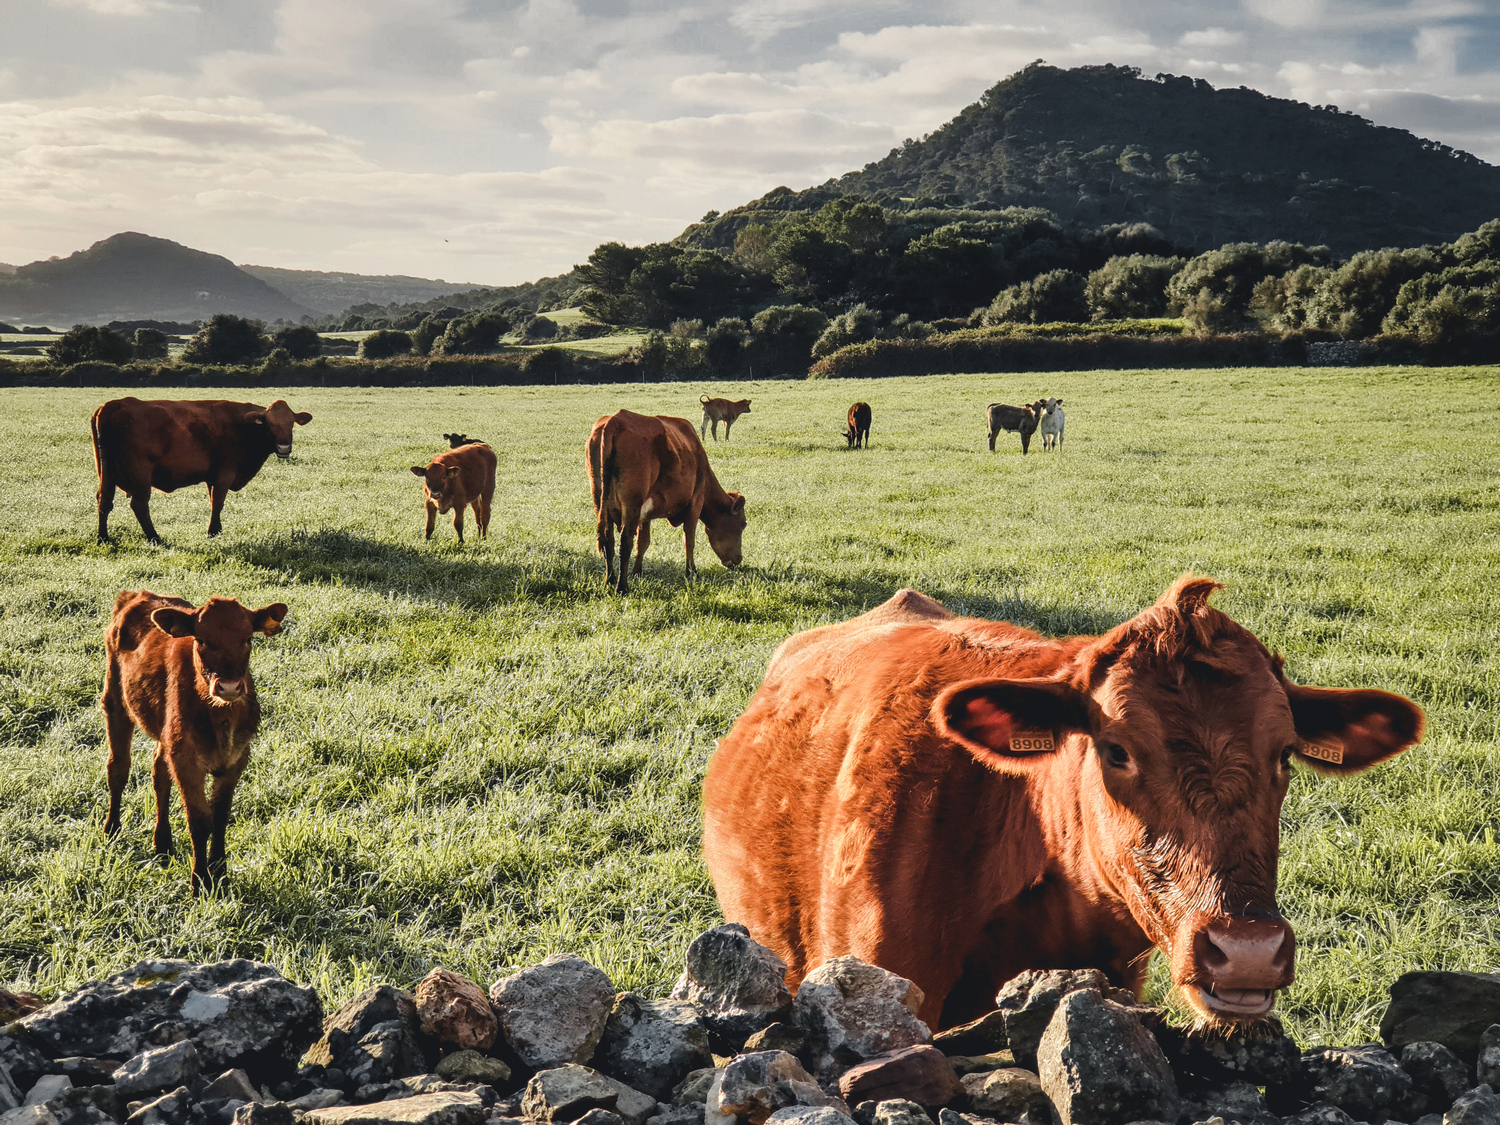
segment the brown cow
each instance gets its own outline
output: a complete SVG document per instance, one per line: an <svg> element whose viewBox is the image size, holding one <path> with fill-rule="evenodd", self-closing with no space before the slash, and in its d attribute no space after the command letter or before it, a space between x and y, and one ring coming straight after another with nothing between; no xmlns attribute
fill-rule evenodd
<svg viewBox="0 0 1500 1125"><path fill-rule="evenodd" d="M1043 402L1039 401L1019 408L1000 403L992 403L987 408L989 451L994 452L996 437L1000 431L1019 432L1024 456L1029 450L1029 442L1040 421Z"/></svg>
<svg viewBox="0 0 1500 1125"><path fill-rule="evenodd" d="M172 834L168 811L172 783L180 789L193 849L192 884L194 896L223 877L226 830L235 786L248 762L250 743L259 728L260 708L249 666L252 633L259 631L269 636L279 632L289 607L279 602L251 611L234 599L214 596L202 607L143 589L119 594L106 635L107 667L101 702L107 726L110 805L104 831L111 838L119 832L122 794L130 771L132 737L136 725L157 742L152 771L156 800L155 850L163 858L171 854ZM211 798L205 796L205 779L214 776Z"/></svg>
<svg viewBox="0 0 1500 1125"><path fill-rule="evenodd" d="M472 442L441 453L426 466L412 466L410 472L424 480L426 511L425 539L431 540L437 514L454 511L453 524L459 543L463 542L464 507L472 505L480 538L485 538L490 520L491 504L496 485L497 458L490 446L482 442Z"/></svg>
<svg viewBox="0 0 1500 1125"><path fill-rule="evenodd" d="M729 439L730 428L735 420L743 414L750 412L750 399L732 401L722 398L711 398L705 394L701 394L700 401L703 405L703 418L700 427L700 439L711 425L714 438L717 442L717 426L721 420L725 426L725 441Z"/></svg>
<svg viewBox="0 0 1500 1125"><path fill-rule="evenodd" d="M251 481L272 453L285 460L291 455L294 425L305 425L313 419L308 412L295 412L281 399L268 406L219 400L146 401L130 397L105 402L91 417L91 432L98 479L98 542L109 541L107 525L117 487L124 490L148 542L161 542L151 519L149 505L152 488L167 493L186 486L207 483L211 501L210 537L221 532L221 512L228 491L239 491Z"/></svg>
<svg viewBox="0 0 1500 1125"><path fill-rule="evenodd" d="M726 918L744 924L788 963L791 988L814 966L850 953L915 981L926 996L919 1014L933 1029L960 1024L993 1008L998 985L1026 969L1095 967L1138 994L1153 945L1166 953L1174 981L1196 1013L1212 1021L1259 1019L1293 978L1295 938L1276 905L1279 814L1295 760L1322 773L1350 774L1392 757L1420 739L1425 717L1409 700L1380 691L1327 689L1294 685L1260 640L1207 602L1217 582L1184 575L1152 607L1101 636L1050 639L1009 623L959 617L909 589L854 620L793 635L773 654L764 683L710 762L705 783L704 854Z"/></svg>
<svg viewBox="0 0 1500 1125"><path fill-rule="evenodd" d="M847 418L847 427L843 435L846 439L848 449L859 447L862 440L864 448L868 448L868 437L872 416L871 408L867 403L857 402L850 407Z"/></svg>
<svg viewBox="0 0 1500 1125"><path fill-rule="evenodd" d="M644 416L623 410L596 421L585 448L597 521L597 547L606 560L607 580L622 594L627 593L631 542L638 535L634 573L642 574L642 560L650 541L649 526L653 518L666 518L671 525L684 527L687 575L695 572L694 550L697 521L702 520L710 545L725 566L734 567L742 562L742 535L746 522L744 496L722 490L707 460L706 452L686 419L664 416ZM614 528L620 527L620 565L617 580L614 559Z"/></svg>

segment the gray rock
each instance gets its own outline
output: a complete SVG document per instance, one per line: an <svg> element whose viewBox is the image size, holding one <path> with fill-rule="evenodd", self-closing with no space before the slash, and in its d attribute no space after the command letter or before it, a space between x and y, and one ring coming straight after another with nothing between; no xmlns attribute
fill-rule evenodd
<svg viewBox="0 0 1500 1125"><path fill-rule="evenodd" d="M91 1058L79 1056L56 1059L52 1061L51 1072L69 1075L76 1087L109 1084L113 1083L113 1075L123 1064L124 1060Z"/></svg>
<svg viewBox="0 0 1500 1125"><path fill-rule="evenodd" d="M480 1125L488 1115L483 1100L471 1093L439 1092L365 1105L341 1106L311 1110L303 1119L311 1125Z"/></svg>
<svg viewBox="0 0 1500 1125"><path fill-rule="evenodd" d="M439 1062L436 1072L440 1078L452 1082L482 1083L498 1089L507 1084L511 1078L511 1070L504 1062L472 1050L462 1050L446 1056Z"/></svg>
<svg viewBox="0 0 1500 1125"><path fill-rule="evenodd" d="M204 1068L212 1072L239 1066L260 1082L279 1081L294 1074L298 1059L316 1036L323 1009L315 991L292 983L273 967L243 959L202 965L179 960L142 961L126 971L88 986L12 1024L7 1031L54 1058L73 1056L130 1058L146 1050L188 1039L194 1042Z"/></svg>
<svg viewBox="0 0 1500 1125"><path fill-rule="evenodd" d="M65 1075L47 1075L38 1079L27 1092L23 1104L28 1106L43 1104L74 1088L70 1078Z"/></svg>
<svg viewBox="0 0 1500 1125"><path fill-rule="evenodd" d="M938 1125L998 1125L993 1119L975 1114L961 1113L949 1108L944 1108L939 1111ZM1048 1125L1048 1122L1032 1122L1028 1125Z"/></svg>
<svg viewBox="0 0 1500 1125"><path fill-rule="evenodd" d="M283 1102L251 1102L236 1109L233 1119L233 1125L294 1125L294 1118L292 1108Z"/></svg>
<svg viewBox="0 0 1500 1125"><path fill-rule="evenodd" d="M124 1111L124 1101L113 1085L94 1085L83 1087L77 1087L63 1092L46 1103L48 1108L58 1119L61 1125L95 1125L123 1120L126 1115Z"/></svg>
<svg viewBox="0 0 1500 1125"><path fill-rule="evenodd" d="M770 1115L766 1120L771 1125L854 1125L853 1118L829 1106L799 1106L785 1107Z"/></svg>
<svg viewBox="0 0 1500 1125"><path fill-rule="evenodd" d="M539 1071L588 1062L605 1029L616 995L607 975L579 956L559 953L494 983L489 995L505 1040L527 1066Z"/></svg>
<svg viewBox="0 0 1500 1125"><path fill-rule="evenodd" d="M600 1109L591 1109L579 1119L577 1125L623 1125L623 1120L618 1114L608 1110Z"/></svg>
<svg viewBox="0 0 1500 1125"><path fill-rule="evenodd" d="M0 1114L19 1108L24 1102L24 1096L21 1090L12 1079L8 1069L4 1064L0 1062Z"/></svg>
<svg viewBox="0 0 1500 1125"><path fill-rule="evenodd" d="M1437 1113L1423 1115L1416 1120L1412 1125L1442 1125L1444 1114Z"/></svg>
<svg viewBox="0 0 1500 1125"><path fill-rule="evenodd" d="M1225 1125L1277 1125L1278 1120L1270 1111L1258 1087L1252 1082L1234 1082L1224 1087L1200 1092L1190 1098L1185 1097L1178 1116L1181 1121L1206 1122L1217 1119Z"/></svg>
<svg viewBox="0 0 1500 1125"><path fill-rule="evenodd" d="M184 1086L200 1074L200 1059L195 1045L189 1040L166 1047L145 1051L133 1057L114 1072L113 1077L117 1092L123 1097L130 1097Z"/></svg>
<svg viewBox="0 0 1500 1125"><path fill-rule="evenodd" d="M1500 1125L1500 1099L1488 1084L1482 1084L1455 1099L1444 1118L1444 1125Z"/></svg>
<svg viewBox="0 0 1500 1125"><path fill-rule="evenodd" d="M199 1099L203 1101L218 1099L236 1099L242 1102L251 1102L264 1100L244 1070L236 1068L225 1071L205 1087Z"/></svg>
<svg viewBox="0 0 1500 1125"><path fill-rule="evenodd" d="M1006 1012L997 1009L969 1023L936 1033L933 1037L933 1045L949 1056L963 1056L967 1057L989 1055L1005 1049L1009 1046L1005 1025Z"/></svg>
<svg viewBox="0 0 1500 1125"><path fill-rule="evenodd" d="M1343 1109L1357 1120L1367 1122L1383 1122L1389 1117L1400 1118L1412 1095L1412 1080L1393 1056L1378 1045L1345 1048L1327 1048L1310 1051L1304 1055L1299 1085L1304 1099L1312 1103L1327 1103Z"/></svg>
<svg viewBox="0 0 1500 1125"><path fill-rule="evenodd" d="M1468 1070L1463 1061L1447 1048L1436 1042L1409 1043L1400 1051L1399 1064L1412 1080L1412 1093L1409 1103L1408 1115L1412 1120L1427 1114L1445 1112L1456 1098L1468 1088Z"/></svg>
<svg viewBox="0 0 1500 1125"><path fill-rule="evenodd" d="M344 1091L325 1087L313 1090L288 1102L293 1109L304 1112L338 1106L345 1103Z"/></svg>
<svg viewBox="0 0 1500 1125"><path fill-rule="evenodd" d="M769 1025L746 1038L741 1049L730 1053L747 1053L770 1050L781 1050L802 1057L807 1045L807 1036L791 1023L778 1021Z"/></svg>
<svg viewBox="0 0 1500 1125"><path fill-rule="evenodd" d="M673 1107L687 1107L706 1104L708 1094L720 1072L714 1068L702 1068L693 1071L683 1078L674 1089L669 1100Z"/></svg>
<svg viewBox="0 0 1500 1125"><path fill-rule="evenodd" d="M46 1106L37 1105L19 1107L0 1113L0 1125L60 1125L57 1119Z"/></svg>
<svg viewBox="0 0 1500 1125"><path fill-rule="evenodd" d="M323 1035L307 1052L307 1062L343 1072L345 1089L355 1090L364 1085L388 1083L404 1077L425 1072L427 1068L419 1037L419 1021L413 996L409 992L382 984L359 994L323 1022Z"/></svg>
<svg viewBox="0 0 1500 1125"><path fill-rule="evenodd" d="M921 1044L872 1057L850 1068L838 1080L839 1093L850 1106L865 1101L906 1100L925 1106L936 1107L948 1104L964 1089L947 1057L930 1044Z"/></svg>
<svg viewBox="0 0 1500 1125"><path fill-rule="evenodd" d="M1050 1105L1037 1074L1021 1068L1006 1068L993 1071L968 1075L962 1079L962 1086L968 1098L969 1107L973 1112L1005 1122L1018 1122L1024 1119L1046 1122L1050 1115Z"/></svg>
<svg viewBox="0 0 1500 1125"><path fill-rule="evenodd" d="M606 1081L614 1086L619 1096L614 1110L622 1119L626 1125L644 1125L645 1120L657 1112L659 1104L655 1098L609 1076L604 1076Z"/></svg>
<svg viewBox="0 0 1500 1125"><path fill-rule="evenodd" d="M1478 1084L1487 1084L1494 1088L1500 1088L1500 1023L1489 1027L1482 1034L1476 1062L1476 1079Z"/></svg>
<svg viewBox="0 0 1500 1125"><path fill-rule="evenodd" d="M668 1100L675 1085L692 1071L713 1066L708 1029L696 1006L684 1000L646 1000L631 991L618 995L592 1062L598 1070L660 1100Z"/></svg>
<svg viewBox="0 0 1500 1125"><path fill-rule="evenodd" d="M23 1042L15 1036L8 1033L0 1033L0 1069L8 1073L13 1084L20 1091L26 1091L44 1074L57 1072L51 1059L35 1048Z"/></svg>
<svg viewBox="0 0 1500 1125"><path fill-rule="evenodd" d="M806 975L794 999L792 1021L807 1036L807 1049L817 1078L831 1079L855 1064L873 1056L931 1041L930 1029L916 1015L924 1000L923 992L913 982L848 955L827 962Z"/></svg>
<svg viewBox="0 0 1500 1125"><path fill-rule="evenodd" d="M1390 987L1391 1001L1381 1021L1380 1032L1383 1041L1390 1047L1402 1047L1411 1042L1435 1041L1459 1053L1474 1052L1486 1027L1500 1022L1500 974L1419 971L1403 974Z"/></svg>
<svg viewBox="0 0 1500 1125"><path fill-rule="evenodd" d="M1017 1067L1036 1070L1038 1045L1062 997L1072 992L1091 988L1106 998L1127 1006L1135 1004L1135 997L1126 991L1113 988L1100 970L1090 968L1075 970L1029 970L1008 981L996 996L997 1008L1002 1013L1007 1041Z"/></svg>
<svg viewBox="0 0 1500 1125"><path fill-rule="evenodd" d="M1325 1103L1318 1103L1292 1116L1282 1118L1282 1125L1359 1125L1347 1112L1335 1106Z"/></svg>
<svg viewBox="0 0 1500 1125"><path fill-rule="evenodd" d="M1015 1063L1012 1053L1008 1050L987 1055L973 1056L949 1056L949 1063L953 1066L955 1073L962 1077L967 1075L1014 1067Z"/></svg>
<svg viewBox="0 0 1500 1125"><path fill-rule="evenodd" d="M664 1105L658 1107L658 1112L646 1120L645 1125L704 1125L704 1103L693 1105Z"/></svg>
<svg viewBox="0 0 1500 1125"><path fill-rule="evenodd" d="M598 1072L578 1064L565 1065L540 1071L531 1078L526 1088L521 1107L526 1119L534 1121L575 1121L590 1110L598 1108L614 1111L620 1097L617 1085Z"/></svg>
<svg viewBox="0 0 1500 1125"><path fill-rule="evenodd" d="M1130 1009L1105 999L1096 989L1069 992L1062 996L1037 1048L1041 1083L1062 1125L1120 1125L1140 1121L1175 1122L1179 1109L1179 1097L1175 1079L1160 1046Z"/></svg>
<svg viewBox="0 0 1500 1125"><path fill-rule="evenodd" d="M932 1125L931 1119L921 1106L903 1099L890 1099L879 1102L876 1106L873 1115L873 1125Z"/></svg>
<svg viewBox="0 0 1500 1125"><path fill-rule="evenodd" d="M180 1086L172 1091L148 1102L130 1114L125 1125L184 1125L188 1117L192 1101L190 1093L186 1086Z"/></svg>
<svg viewBox="0 0 1500 1125"><path fill-rule="evenodd" d="M1196 1086L1246 1082L1261 1086L1273 1086L1295 1081L1301 1069L1301 1052L1294 1041L1286 1035L1279 1019L1273 1015L1257 1023L1226 1029L1213 1027L1190 1030L1176 1046L1172 1066L1179 1079Z"/></svg>
<svg viewBox="0 0 1500 1125"><path fill-rule="evenodd" d="M785 982L787 966L778 955L752 939L746 926L730 922L697 937L688 948L685 971L670 994L673 999L690 1001L699 1009L713 1036L722 1041L715 1046L725 1053L739 1049L752 1034L790 1015L793 997Z"/></svg>
<svg viewBox="0 0 1500 1125"><path fill-rule="evenodd" d="M705 1118L711 1124L721 1118L737 1118L752 1125L760 1125L777 1110L792 1106L829 1106L846 1113L847 1107L843 1102L824 1093L795 1057L785 1052L767 1051L738 1056L722 1070L710 1095Z"/></svg>

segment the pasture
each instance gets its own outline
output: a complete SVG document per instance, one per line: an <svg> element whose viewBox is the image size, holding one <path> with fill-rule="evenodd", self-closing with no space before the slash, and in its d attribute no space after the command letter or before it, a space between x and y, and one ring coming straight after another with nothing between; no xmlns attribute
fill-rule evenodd
<svg viewBox="0 0 1500 1125"><path fill-rule="evenodd" d="M708 756L755 689L771 651L789 632L849 617L912 585L958 610L1059 633L1103 631L1152 602L1175 576L1191 568L1229 583L1215 602L1286 655L1289 675L1306 684L1383 687L1413 697L1429 714L1427 741L1395 762L1345 782L1299 773L1284 810L1280 898L1300 940L1298 979L1277 1007L1304 1043L1373 1039L1389 981L1407 968L1500 969L1500 385L1492 368L1094 372L870 381L403 390L268 388L249 397L312 412L288 464L273 460L225 507L223 536L209 541L206 489L153 497L153 514L168 547L147 547L122 495L111 518L116 545L96 546L88 415L115 391L8 391L0 491L0 982L56 992L150 956L264 958L337 1003L375 980L409 985L438 963L489 984L501 969L571 949L601 965L619 986L664 994L691 938L720 919L698 852L700 779ZM256 642L252 663L266 717L235 801L226 889L193 902L179 808L176 860L160 869L151 856L150 742L139 734L120 838L104 843L103 627L117 591L140 585L200 602L213 592L292 607L286 631ZM698 418L701 391L754 401L729 442L706 443L721 484L748 496L743 569L724 571L699 535L699 577L684 583L681 535L658 521L642 579L626 600L605 592L582 453L592 421L618 408ZM424 545L421 486L408 470L439 452L452 429L490 440L501 464L489 539L456 546L448 516ZM985 404L1064 398L1065 448L1023 458L1011 433L986 452ZM840 434L856 398L873 405L870 449L850 452Z"/></svg>

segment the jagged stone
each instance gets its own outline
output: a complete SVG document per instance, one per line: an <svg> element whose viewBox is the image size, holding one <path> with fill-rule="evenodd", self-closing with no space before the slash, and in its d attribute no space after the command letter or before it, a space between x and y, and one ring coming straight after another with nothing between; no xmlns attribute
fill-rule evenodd
<svg viewBox="0 0 1500 1125"><path fill-rule="evenodd" d="M480 986L460 974L439 968L433 970L415 987L414 998L421 1031L443 1043L466 1049L486 1051L492 1046L498 1033L498 1023L487 996Z"/></svg>
<svg viewBox="0 0 1500 1125"><path fill-rule="evenodd" d="M47 1107L58 1119L61 1125L98 1125L102 1122L118 1122L126 1116L124 1109L125 1100L113 1085L107 1084L71 1088L47 1102Z"/></svg>
<svg viewBox="0 0 1500 1125"><path fill-rule="evenodd" d="M1017 1067L1036 1071L1038 1045L1062 997L1072 992L1087 989L1098 991L1103 997L1127 1006L1135 1004L1135 997L1126 991L1113 988L1100 970L1090 968L1075 970L1029 970L1013 978L1002 987L996 998L997 1008L1002 1014L1007 1042Z"/></svg>
<svg viewBox="0 0 1500 1125"><path fill-rule="evenodd" d="M1403 974L1390 987L1391 1000L1380 1024L1381 1038L1388 1047L1399 1048L1413 1042L1433 1041L1461 1053L1474 1052L1486 1027L1500 1022L1500 974L1420 971Z"/></svg>
<svg viewBox="0 0 1500 1125"><path fill-rule="evenodd" d="M721 1054L738 1050L752 1034L788 1017L794 1000L785 980L787 965L774 952L753 940L745 926L729 922L697 937L689 946L684 973L671 992L671 999L690 1001L701 1012ZM764 1045L759 1049L783 1049Z"/></svg>
<svg viewBox="0 0 1500 1125"><path fill-rule="evenodd" d="M1320 1103L1309 1107L1294 1115L1284 1117L1281 1125L1360 1125L1346 1112L1336 1106L1326 1103Z"/></svg>
<svg viewBox="0 0 1500 1125"><path fill-rule="evenodd" d="M1500 1099L1488 1084L1482 1084L1456 1098L1444 1118L1444 1125L1500 1125Z"/></svg>
<svg viewBox="0 0 1500 1125"><path fill-rule="evenodd" d="M310 1110L303 1119L311 1125L479 1125L486 1118L486 1108L482 1100L472 1093L438 1092L364 1105L342 1106Z"/></svg>
<svg viewBox="0 0 1500 1125"><path fill-rule="evenodd" d="M24 1094L11 1077L8 1069L0 1062L0 1115L20 1107L24 1104Z"/></svg>
<svg viewBox="0 0 1500 1125"><path fill-rule="evenodd" d="M52 1060L35 1048L7 1032L0 1034L0 1066L10 1077L13 1083L21 1093L28 1089L44 1074L58 1072Z"/></svg>
<svg viewBox="0 0 1500 1125"><path fill-rule="evenodd" d="M623 1120L617 1113L607 1110L597 1108L588 1111L584 1116L578 1119L577 1125L623 1125Z"/></svg>
<svg viewBox="0 0 1500 1125"><path fill-rule="evenodd" d="M317 1109L324 1109L339 1106L345 1103L345 1098L342 1090L327 1087L316 1089L291 1100L287 1103L295 1110L306 1112Z"/></svg>
<svg viewBox="0 0 1500 1125"><path fill-rule="evenodd" d="M888 1099L878 1102L871 1116L871 1125L932 1125L931 1119L921 1105L902 1099Z"/></svg>
<svg viewBox="0 0 1500 1125"><path fill-rule="evenodd" d="M40 996L29 992L0 989L0 1025L4 1025L40 1009L45 1003Z"/></svg>
<svg viewBox="0 0 1500 1125"><path fill-rule="evenodd" d="M752 1125L762 1125L772 1113L789 1106L831 1106L843 1113L847 1108L844 1103L824 1093L795 1057L785 1052L768 1051L741 1055L729 1063L720 1073L710 1095L706 1120L710 1122L723 1118L737 1118Z"/></svg>
<svg viewBox="0 0 1500 1125"><path fill-rule="evenodd" d="M615 991L606 974L576 954L557 954L494 983L489 995L505 1040L526 1065L538 1071L589 1062L602 1035L615 999Z"/></svg>
<svg viewBox="0 0 1500 1125"><path fill-rule="evenodd" d="M779 1050L796 1055L801 1058L807 1047L807 1036L791 1023L778 1021L752 1034L745 1040L742 1049L733 1053L750 1053L758 1051Z"/></svg>
<svg viewBox="0 0 1500 1125"><path fill-rule="evenodd" d="M632 992L619 993L593 1058L596 1069L660 1100L668 1100L675 1085L692 1071L713 1066L707 1026L695 1005L683 1000L646 1000Z"/></svg>
<svg viewBox="0 0 1500 1125"><path fill-rule="evenodd" d="M383 984L359 994L323 1022L323 1035L307 1052L307 1062L325 1067L324 1083L354 1090L366 1085L387 1083L428 1070L419 1037L419 1021L414 998L409 992ZM335 1082L331 1073L336 1070L343 1074L343 1082Z"/></svg>
<svg viewBox="0 0 1500 1125"><path fill-rule="evenodd" d="M1120 1125L1140 1121L1175 1122L1179 1109L1179 1097L1175 1079L1160 1046L1131 1010L1104 998L1096 988L1069 992L1061 997L1037 1048L1040 1081L1062 1125Z"/></svg>
<svg viewBox="0 0 1500 1125"><path fill-rule="evenodd" d="M705 1103L684 1105L660 1105L656 1113L647 1119L645 1125L704 1125Z"/></svg>
<svg viewBox="0 0 1500 1125"><path fill-rule="evenodd" d="M58 1120L47 1107L40 1105L19 1107L0 1113L0 1125L59 1125Z"/></svg>
<svg viewBox="0 0 1500 1125"><path fill-rule="evenodd" d="M126 1121L126 1125L183 1125L187 1120L192 1102L190 1093L186 1086L181 1086L149 1102L130 1114Z"/></svg>
<svg viewBox="0 0 1500 1125"><path fill-rule="evenodd" d="M1412 1080L1388 1051L1375 1045L1345 1048L1326 1048L1310 1051L1304 1055L1297 1086L1301 1099L1309 1103L1325 1103L1339 1107L1361 1122L1382 1122L1389 1118L1400 1119L1412 1095Z"/></svg>
<svg viewBox="0 0 1500 1125"><path fill-rule="evenodd" d="M187 1039L194 1043L203 1066L212 1072L239 1066L260 1082L278 1081L294 1073L298 1059L316 1036L323 1009L315 991L292 983L271 966L244 960L199 964L177 960L142 961L126 971L90 985L10 1025L9 1032L52 1057L78 1056L130 1058L146 1050Z"/></svg>
<svg viewBox="0 0 1500 1125"><path fill-rule="evenodd" d="M992 1054L976 1056L949 1056L949 1061L957 1075L961 1078L967 1075L1014 1067L1016 1063L1009 1049Z"/></svg>
<svg viewBox="0 0 1500 1125"><path fill-rule="evenodd" d="M294 1118L292 1108L283 1102L252 1102L236 1108L233 1119L233 1125L294 1125Z"/></svg>
<svg viewBox="0 0 1500 1125"><path fill-rule="evenodd" d="M113 1075L123 1064L124 1060L102 1059L80 1056L52 1059L51 1072L68 1075L76 1087L110 1084L114 1082Z"/></svg>
<svg viewBox="0 0 1500 1125"><path fill-rule="evenodd" d="M1286 1035L1280 1020L1273 1015L1254 1024L1226 1029L1215 1027L1192 1030L1182 1037L1170 1054L1174 1072L1185 1086L1219 1085L1246 1082L1261 1086L1278 1085L1294 1081L1301 1068L1301 1052L1294 1041Z"/></svg>
<svg viewBox="0 0 1500 1125"><path fill-rule="evenodd" d="M766 1120L771 1125L855 1125L851 1116L829 1106L809 1106L798 1105L783 1108L770 1115Z"/></svg>
<svg viewBox="0 0 1500 1125"><path fill-rule="evenodd" d="M144 1051L128 1060L113 1075L114 1085L121 1096L126 1097L178 1088L197 1078L200 1072L200 1059L195 1045L190 1041L184 1041L167 1047Z"/></svg>
<svg viewBox="0 0 1500 1125"><path fill-rule="evenodd" d="M933 1045L950 1057L973 1057L990 1055L1008 1048L1009 1042L1005 1027L1006 1012L997 1009L966 1024L936 1033L933 1037Z"/></svg>
<svg viewBox="0 0 1500 1125"><path fill-rule="evenodd" d="M618 1087L599 1072L578 1064L566 1064L538 1072L528 1082L521 1106L523 1116L532 1121L575 1121L594 1107L614 1111L620 1097Z"/></svg>
<svg viewBox="0 0 1500 1125"><path fill-rule="evenodd" d="M1412 1092L1405 1116L1412 1119L1432 1113L1444 1113L1454 1100L1468 1088L1468 1069L1462 1060L1441 1044L1433 1042L1408 1043L1401 1051L1398 1064L1412 1080Z"/></svg>
<svg viewBox="0 0 1500 1125"><path fill-rule="evenodd" d="M938 1107L948 1104L963 1088L948 1058L932 1045L922 1044L872 1057L854 1066L838 1078L838 1088L845 1101L851 1105L861 1101L906 1100L925 1106Z"/></svg>
<svg viewBox="0 0 1500 1125"><path fill-rule="evenodd" d="M1046 1121L1050 1112L1049 1105L1038 1075L1025 1069L1012 1067L967 1075L962 1080L962 1087L967 1097L968 1109L975 1113L1006 1122L1020 1122L1026 1114L1029 1120Z"/></svg>
<svg viewBox="0 0 1500 1125"><path fill-rule="evenodd" d="M1278 1119L1271 1113L1261 1092L1253 1082L1241 1081L1219 1088L1200 1091L1191 1098L1185 1097L1179 1112L1181 1121L1208 1122L1216 1119L1225 1125L1277 1125Z"/></svg>
<svg viewBox="0 0 1500 1125"><path fill-rule="evenodd" d="M260 1093L242 1069L234 1068L223 1072L205 1087L201 1095L201 1100L224 1099L237 1099L243 1102L250 1102L263 1100Z"/></svg>
<svg viewBox="0 0 1500 1125"><path fill-rule="evenodd" d="M43 1104L74 1088L69 1076L58 1074L48 1074L38 1079L27 1092L23 1104L28 1105Z"/></svg>
<svg viewBox="0 0 1500 1125"><path fill-rule="evenodd" d="M1493 1088L1500 1089L1500 1023L1491 1026L1482 1034L1476 1062L1476 1079L1478 1084L1488 1084Z"/></svg>
<svg viewBox="0 0 1500 1125"><path fill-rule="evenodd" d="M930 1042L931 1032L916 1015L924 1000L922 992L913 982L850 955L833 959L813 970L803 981L793 1002L792 1022L807 1036L807 1049L817 1078L830 1079L864 1059L902 1048Z"/></svg>
<svg viewBox="0 0 1500 1125"><path fill-rule="evenodd" d="M719 1069L709 1067L694 1070L682 1079L673 1090L670 1099L670 1104L676 1107L685 1107L705 1104L710 1090L719 1074Z"/></svg>
<svg viewBox="0 0 1500 1125"><path fill-rule="evenodd" d="M939 1111L938 1125L999 1125L994 1119L975 1114L963 1113L945 1107ZM1030 1122L1026 1125L1049 1125L1044 1122Z"/></svg>
<svg viewBox="0 0 1500 1125"><path fill-rule="evenodd" d="M498 1089L507 1084L511 1078L511 1070L504 1062L473 1050L460 1050L444 1057L437 1066L436 1074L447 1081L456 1082L482 1083Z"/></svg>

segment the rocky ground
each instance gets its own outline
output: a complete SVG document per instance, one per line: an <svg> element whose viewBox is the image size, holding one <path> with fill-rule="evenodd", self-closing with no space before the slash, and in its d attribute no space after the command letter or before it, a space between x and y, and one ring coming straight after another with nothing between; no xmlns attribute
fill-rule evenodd
<svg viewBox="0 0 1500 1125"><path fill-rule="evenodd" d="M811 972L794 996L785 985L785 965L738 926L726 924L697 938L670 999L618 993L604 973L578 956L562 953L496 981L487 992L460 975L435 969L412 992L386 985L369 989L326 1019L317 994L257 962L149 961L46 1005L34 996L0 990L0 1125L857 1125L1132 1125L1353 1125L1500 1125L1500 975L1414 972L1394 982L1379 1044L1301 1051L1273 1019L1234 1035L1175 1027L1091 970L1027 972L1003 987L997 1010L972 1024L933 1035L915 1015L923 996L913 983L847 956Z"/></svg>

